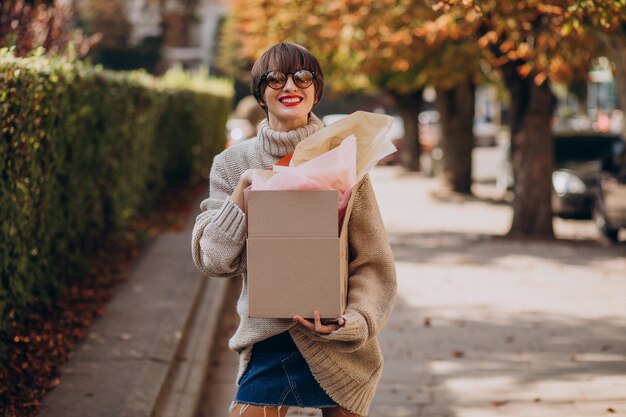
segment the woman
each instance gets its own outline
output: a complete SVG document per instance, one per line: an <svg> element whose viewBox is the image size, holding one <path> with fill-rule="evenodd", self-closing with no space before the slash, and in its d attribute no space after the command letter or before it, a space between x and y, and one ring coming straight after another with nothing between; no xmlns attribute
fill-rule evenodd
<svg viewBox="0 0 626 417"><path fill-rule="evenodd" d="M322 323L318 312L314 312L314 320L310 321L298 316L291 319L249 318L245 250L246 229L243 190L250 185L253 174L271 175L271 166L293 151L298 142L322 128L324 124L310 111L320 100L323 90L323 73L316 58L302 46L289 42L270 47L252 67L252 92L268 116L261 122L257 138L227 149L215 157L211 170L209 197L201 203L201 213L197 218L193 233L192 248L195 263L205 275L215 277L243 277L242 291L237 306L240 323L228 346L239 354L238 391L231 408L231 416L284 416L289 406L321 408L324 416L366 416L382 371L383 361L376 336L390 315L396 292L396 278L393 258L370 182L367 176L354 188L354 202L348 225L350 250L348 303L344 315L332 323Z"/></svg>

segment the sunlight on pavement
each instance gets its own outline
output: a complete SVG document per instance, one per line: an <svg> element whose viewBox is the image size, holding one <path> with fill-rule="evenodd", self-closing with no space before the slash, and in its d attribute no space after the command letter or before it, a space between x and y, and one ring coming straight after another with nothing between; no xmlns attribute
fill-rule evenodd
<svg viewBox="0 0 626 417"><path fill-rule="evenodd" d="M386 362L381 385L373 406L372 416L414 415L426 417L553 416L626 416L626 337L622 336L626 325L625 281L626 255L623 246L607 247L597 243L589 222L555 221L555 229L569 239L578 238L584 242L519 242L495 237L506 233L510 224L511 209L507 205L472 197L465 199L438 194L436 180L385 168L374 171L373 180L396 260L398 275L398 298L394 312L380 339Z"/></svg>

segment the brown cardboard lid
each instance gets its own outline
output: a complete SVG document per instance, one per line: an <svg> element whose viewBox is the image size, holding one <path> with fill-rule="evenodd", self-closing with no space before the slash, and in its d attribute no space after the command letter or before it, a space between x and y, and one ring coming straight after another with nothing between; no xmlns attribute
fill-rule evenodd
<svg viewBox="0 0 626 417"><path fill-rule="evenodd" d="M323 237L338 237L338 190L291 190L285 191L267 190L249 191L247 204L248 226L248 237L291 237L300 236Z"/></svg>

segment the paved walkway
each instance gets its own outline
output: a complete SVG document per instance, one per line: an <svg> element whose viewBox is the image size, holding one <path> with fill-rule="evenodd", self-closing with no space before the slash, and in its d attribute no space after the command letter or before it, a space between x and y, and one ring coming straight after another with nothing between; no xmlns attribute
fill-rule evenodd
<svg viewBox="0 0 626 417"><path fill-rule="evenodd" d="M567 240L557 243L523 243L496 238L507 231L511 216L510 207L491 200L494 196L489 182L476 185L477 198L460 198L438 194L437 181L391 167L375 169L372 178L397 262L399 293L395 310L380 339L386 362L382 380L371 411L372 417L560 416L626 416L626 244L609 248L595 242L597 234L589 222L555 221L557 234ZM226 304L230 307L223 313L222 330L205 398L206 403L197 417L223 417L234 392L236 356L226 348L226 339L234 330L237 319L233 312L236 290ZM321 416L320 411L291 409L288 416Z"/></svg>

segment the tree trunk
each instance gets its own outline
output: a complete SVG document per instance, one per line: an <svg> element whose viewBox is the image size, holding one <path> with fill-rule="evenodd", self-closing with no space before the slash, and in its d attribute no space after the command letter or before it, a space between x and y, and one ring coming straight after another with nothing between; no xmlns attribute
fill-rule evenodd
<svg viewBox="0 0 626 417"><path fill-rule="evenodd" d="M401 93L392 91L391 95L394 99L396 103L398 112L403 121L405 133L404 142L401 151L401 158L403 166L410 171L420 171L420 157L421 149L419 137L418 120L419 113L422 111L423 103L423 89L418 90L410 93Z"/></svg>
<svg viewBox="0 0 626 417"><path fill-rule="evenodd" d="M626 39L622 31L618 31L618 32L609 37L607 42L609 51L609 56L615 67L615 84L619 100L620 109L626 113ZM622 134L625 139L626 137L626 121L622 125Z"/></svg>
<svg viewBox="0 0 626 417"><path fill-rule="evenodd" d="M473 121L475 106L475 85L470 80L450 90L437 90L436 106L440 115L442 134L440 143L443 153L443 171L445 184L451 190L458 193L471 194L472 176L472 151L474 143L473 126Z"/></svg>
<svg viewBox="0 0 626 417"><path fill-rule="evenodd" d="M522 237L554 238L551 201L551 179L553 168L553 140L550 123L553 111L554 97L547 81L537 87L530 76L523 79L518 75L516 63L504 64L502 69L507 87L511 96L510 120L511 136L511 159L515 184L513 205L514 213L509 236Z"/></svg>

